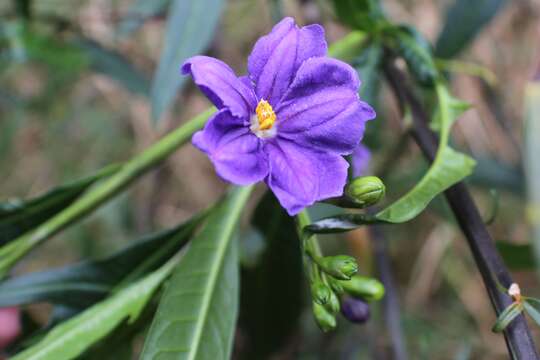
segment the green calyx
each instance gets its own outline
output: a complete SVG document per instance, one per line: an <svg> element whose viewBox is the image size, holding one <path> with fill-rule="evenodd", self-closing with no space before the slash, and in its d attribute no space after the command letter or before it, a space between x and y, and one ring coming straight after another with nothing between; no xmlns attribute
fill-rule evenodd
<svg viewBox="0 0 540 360"><path fill-rule="evenodd" d="M340 310L340 302L338 297L335 293L331 291L329 301L324 305L327 310L331 313L333 314L337 314Z"/></svg>
<svg viewBox="0 0 540 360"><path fill-rule="evenodd" d="M381 282L373 278L357 275L346 281L340 280L335 280L336 283L343 288L344 291L353 297L362 299L368 301L377 301L381 299L384 295L385 291L384 287Z"/></svg>
<svg viewBox="0 0 540 360"><path fill-rule="evenodd" d="M337 279L344 280L348 280L358 272L358 266L356 260L352 257L344 255L340 255L336 256L329 256L321 258L315 260L317 264L325 273Z"/></svg>
<svg viewBox="0 0 540 360"><path fill-rule="evenodd" d="M315 281L311 286L311 291L313 300L317 303L321 305L323 305L327 304L330 300L331 296L333 293L329 286L320 281Z"/></svg>
<svg viewBox="0 0 540 360"><path fill-rule="evenodd" d="M325 306L321 305L316 302L313 302L313 312L316 322L319 327L323 332L327 332L336 329L336 319L334 315L327 310Z"/></svg>
<svg viewBox="0 0 540 360"><path fill-rule="evenodd" d="M373 205L377 203L384 197L385 193L385 186L383 182L378 177L372 176L367 176L363 177L358 177L352 180L348 186L346 191L347 195L360 205L367 207Z"/></svg>

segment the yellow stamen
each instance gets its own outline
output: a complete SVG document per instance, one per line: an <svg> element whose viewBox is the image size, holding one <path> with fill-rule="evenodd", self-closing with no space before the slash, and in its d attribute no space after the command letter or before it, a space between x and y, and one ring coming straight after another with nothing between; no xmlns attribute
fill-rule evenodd
<svg viewBox="0 0 540 360"><path fill-rule="evenodd" d="M272 128L276 120L276 116L271 105L265 100L260 100L256 108L256 112L259 124L259 130L268 130Z"/></svg>

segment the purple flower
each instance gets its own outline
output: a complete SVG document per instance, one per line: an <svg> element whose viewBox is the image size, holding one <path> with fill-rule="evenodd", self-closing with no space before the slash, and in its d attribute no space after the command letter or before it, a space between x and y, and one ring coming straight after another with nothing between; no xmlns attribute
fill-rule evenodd
<svg viewBox="0 0 540 360"><path fill-rule="evenodd" d="M327 46L321 25L311 25L299 28L292 18L285 18L273 28L271 32L258 40L248 60L248 76L237 77L229 66L213 57L195 56L184 63L181 70L185 74L191 74L196 84L218 109L202 131L197 132L193 138L193 144L208 155L219 175L224 179L237 185L245 185L264 180L291 216L318 200L342 195L347 176L348 165L342 156L350 154L357 146L363 135L365 122L375 117L374 110L357 96L360 83L356 71L345 63L326 57Z"/></svg>
<svg viewBox="0 0 540 360"><path fill-rule="evenodd" d="M361 143L354 150L352 154L352 174L354 178L359 177L365 175L366 171L368 170L370 158L371 158L371 153L367 147Z"/></svg>

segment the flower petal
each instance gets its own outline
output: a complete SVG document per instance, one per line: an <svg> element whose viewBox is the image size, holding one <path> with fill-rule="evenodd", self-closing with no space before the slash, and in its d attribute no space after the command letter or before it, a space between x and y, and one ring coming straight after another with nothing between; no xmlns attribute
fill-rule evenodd
<svg viewBox="0 0 540 360"><path fill-rule="evenodd" d="M353 177L357 177L364 176L369 167L369 162L371 157L371 153L369 149L363 144L359 143L357 147L354 150L352 154L352 173Z"/></svg>
<svg viewBox="0 0 540 360"><path fill-rule="evenodd" d="M296 214L306 207L311 205L318 200L342 195L347 176L348 163L339 155L314 151L289 141L281 139L277 141L268 142L266 147L270 168L270 172L267 182L281 204L291 216Z"/></svg>
<svg viewBox="0 0 540 360"><path fill-rule="evenodd" d="M251 54L248 59L248 71L251 78L256 85L255 90L258 98L267 100L272 106L276 106L293 80L297 71L305 60L312 57L324 56L327 51L327 44L325 40L324 29L319 25L311 25L300 28L296 26L293 19L289 17L276 24L269 34L260 38L255 45Z"/></svg>
<svg viewBox="0 0 540 360"><path fill-rule="evenodd" d="M359 100L358 93L360 82L356 71L347 64L338 60L327 58L315 58L305 61L299 70L293 82L276 111L278 124L278 135L296 141L306 146L314 147L322 151L330 151L342 154L350 154L362 138L366 121L375 118L375 112L368 104Z"/></svg>
<svg viewBox="0 0 540 360"><path fill-rule="evenodd" d="M250 112L255 109L257 102L253 89L248 84L248 83L237 78L232 69L225 63L215 58L204 56L196 56L187 60L182 66L182 73L192 75L195 82L201 90L218 109L226 108L230 109L232 115L241 117L245 117L249 116Z"/></svg>
<svg viewBox="0 0 540 360"><path fill-rule="evenodd" d="M225 180L238 185L246 185L254 183L261 180L267 176L268 172L268 162L266 154L263 150L261 141L243 125L239 119L235 117L227 110L223 109L215 114L206 125L204 129L196 133L193 137L192 141L195 146L207 154L214 165L217 173L221 177Z"/></svg>

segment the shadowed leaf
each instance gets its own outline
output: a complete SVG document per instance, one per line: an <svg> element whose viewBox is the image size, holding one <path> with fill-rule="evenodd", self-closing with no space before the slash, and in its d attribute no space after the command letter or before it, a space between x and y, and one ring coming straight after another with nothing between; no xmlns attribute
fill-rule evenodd
<svg viewBox="0 0 540 360"><path fill-rule="evenodd" d="M103 298L116 286L121 282L128 283L137 279L160 266L187 242L202 217L198 216L189 221L171 229L148 236L118 252L102 260L88 261L56 269L32 273L9 279L0 283L0 307L42 302L47 302L81 308L89 305Z"/></svg>
<svg viewBox="0 0 540 360"><path fill-rule="evenodd" d="M91 307L80 314L53 328L41 341L11 358L13 360L67 360L75 358L96 342L106 336L125 320L132 322L136 320L158 287L169 274L178 261L177 257L173 258L159 269L142 279L119 291L107 299Z"/></svg>
<svg viewBox="0 0 540 360"><path fill-rule="evenodd" d="M265 359L285 345L297 329L302 307L303 284L302 271L302 258L300 250L300 244L293 219L285 213L271 192L267 192L259 204L251 222L264 238L266 245L257 265L253 267L247 267L242 270L242 280L240 322L240 326L245 333L247 348L243 354L243 359Z"/></svg>
<svg viewBox="0 0 540 360"><path fill-rule="evenodd" d="M466 0L455 0L447 12L444 26L437 40L435 54L437 57L450 58L455 56L470 44L486 24L490 22L507 2L506 0L476 0L472 1Z"/></svg>
<svg viewBox="0 0 540 360"><path fill-rule="evenodd" d="M94 174L82 179L57 187L38 197L27 200L20 200L16 199L0 203L0 245L4 244L14 239L44 222L69 205L75 200L87 189L95 182L108 176L115 172L120 167L116 165L112 165L105 168Z"/></svg>
<svg viewBox="0 0 540 360"><path fill-rule="evenodd" d="M154 120L159 120L163 113L172 102L176 94L187 78L180 73L180 68L183 62L190 57L204 52L211 41L218 22L224 0L199 0L195 1L173 0L169 12L167 23L164 47L161 54L159 64L154 77L151 90L152 113Z"/></svg>

